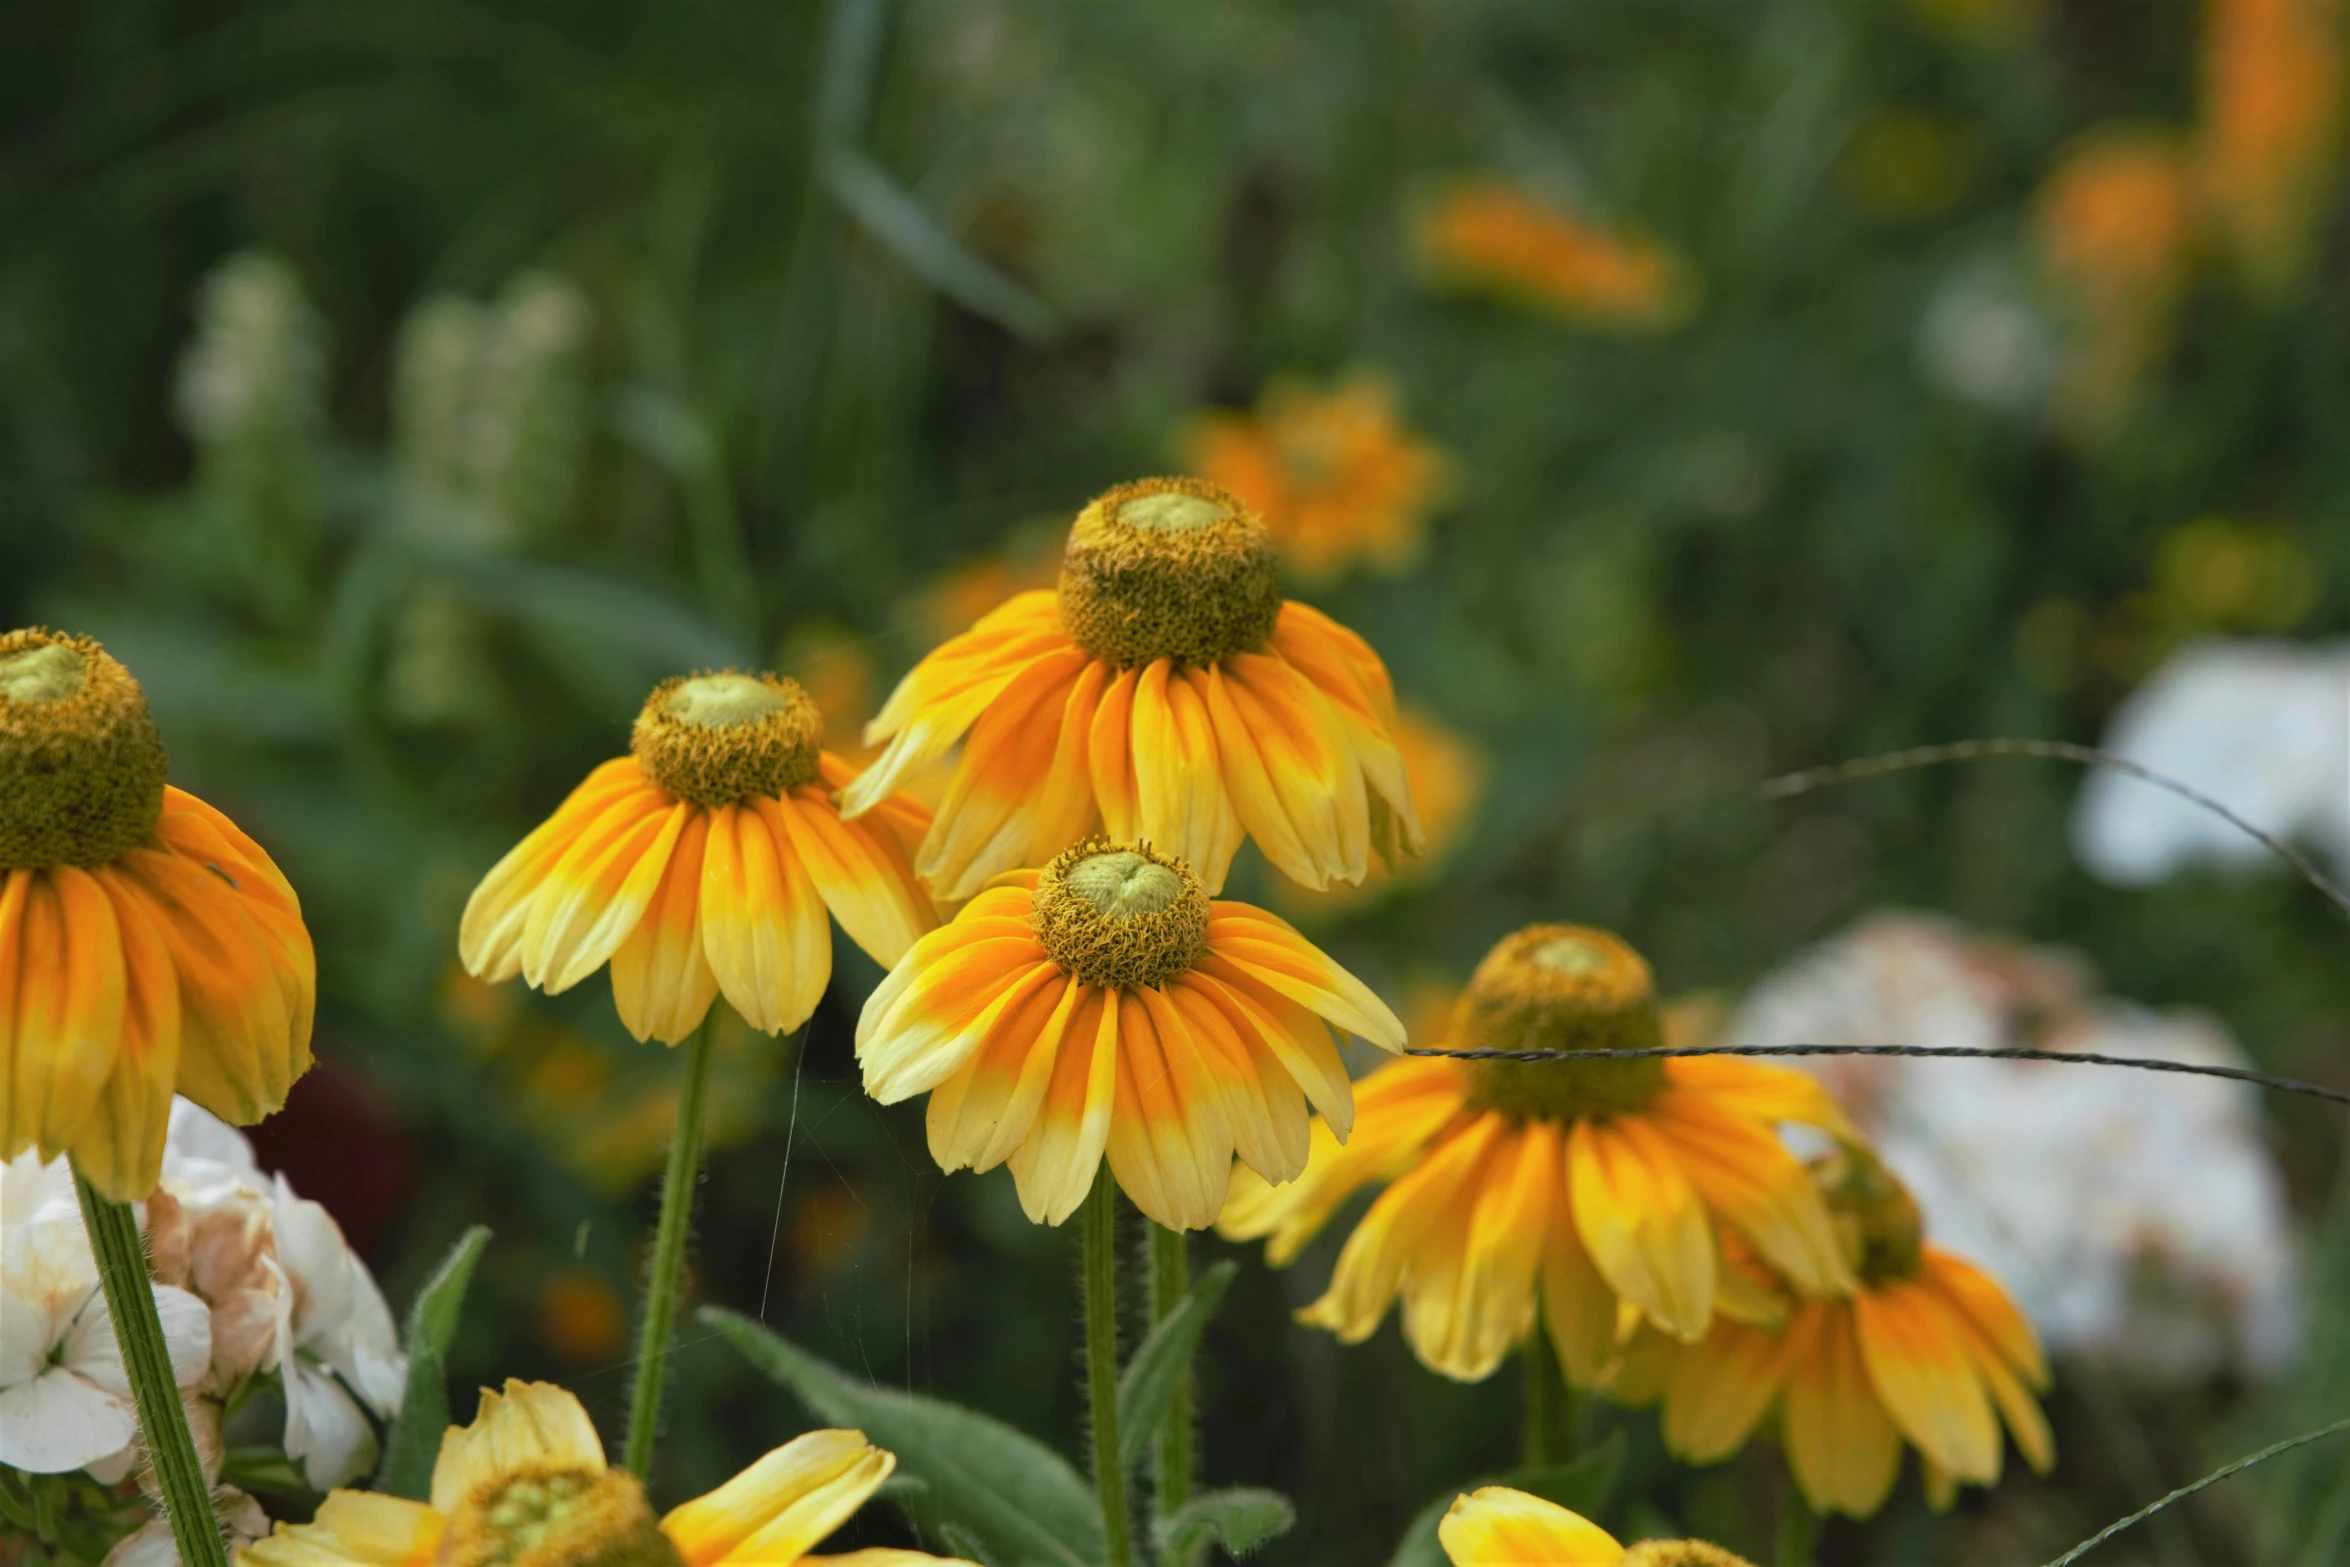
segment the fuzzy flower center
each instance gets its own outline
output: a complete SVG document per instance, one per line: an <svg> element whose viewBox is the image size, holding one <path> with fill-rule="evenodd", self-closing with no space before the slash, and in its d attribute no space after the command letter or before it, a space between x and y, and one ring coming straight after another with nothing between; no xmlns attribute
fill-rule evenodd
<svg viewBox="0 0 2350 1567"><path fill-rule="evenodd" d="M662 788L694 804L713 808L757 797L778 797L817 778L823 720L815 705L795 682L770 674L752 675L731 670L666 680L650 695L633 728L631 749L647 776Z"/></svg>
<svg viewBox="0 0 2350 1567"><path fill-rule="evenodd" d="M1481 962L1456 1013L1455 1046L1507 1050L1583 1050L1652 1048L1663 1040L1650 969L1637 952L1608 932L1574 926L1536 924L1503 939ZM1470 1104L1515 1116L1561 1122L1638 1111L1647 1105L1666 1078L1661 1058L1558 1061L1476 1060L1467 1063Z"/></svg>
<svg viewBox="0 0 2350 1567"><path fill-rule="evenodd" d="M149 839L162 808L166 755L138 682L93 639L33 628L0 635L0 868L102 865Z"/></svg>
<svg viewBox="0 0 2350 1567"><path fill-rule="evenodd" d="M1097 836L1062 852L1039 876L1031 917L1038 939L1061 970L1084 983L1112 987L1158 986L1189 969L1206 950L1210 902L1203 888L1181 861L1157 854L1147 845L1118 845Z"/></svg>
<svg viewBox="0 0 2350 1567"><path fill-rule="evenodd" d="M1845 1148L1813 1162L1812 1171L1826 1201L1845 1261L1866 1285L1875 1286L1914 1278L1922 1263L1923 1217L1908 1189L1864 1150Z"/></svg>
<svg viewBox="0 0 2350 1567"><path fill-rule="evenodd" d="M1282 605L1272 542L1257 516L1226 490L1195 478L1154 478L1119 486L1098 497L1079 514L1067 544L1058 592L1063 628L1086 651L1119 667L1136 668L1166 657L1181 665L1209 666L1265 645Z"/></svg>
<svg viewBox="0 0 2350 1567"><path fill-rule="evenodd" d="M1747 1560L1720 1546L1697 1540L1648 1540L1629 1545L1620 1561L1620 1567L1753 1567Z"/></svg>
<svg viewBox="0 0 2350 1567"><path fill-rule="evenodd" d="M658 1526L634 1477L619 1469L596 1473L577 1470L524 1471L489 1480L462 1502L453 1517L438 1558L438 1567L682 1567L682 1558Z"/></svg>

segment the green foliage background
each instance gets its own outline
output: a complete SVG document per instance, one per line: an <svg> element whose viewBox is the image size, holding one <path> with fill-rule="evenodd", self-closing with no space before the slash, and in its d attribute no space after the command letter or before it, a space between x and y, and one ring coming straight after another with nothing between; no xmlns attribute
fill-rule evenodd
<svg viewBox="0 0 2350 1567"><path fill-rule="evenodd" d="M1318 931L1391 997L1537 916L1620 928L1675 990L1737 987L1871 904L1901 901L2083 949L2122 994L2213 1008L2268 1070L2350 1082L2350 978L2339 920L2281 878L2201 879L2118 893L2080 875L2062 836L2076 777L2027 762L1913 777L1764 808L1750 786L1769 771L1985 732L2093 740L2116 698L2185 633L2350 628L2350 233L2329 203L2310 284L2263 302L2208 268L2189 297L2177 347L2106 440L2066 441L2037 409L1967 402L1929 374L1920 331L1956 278L2030 279L2032 194L2072 137L2111 119L2192 119L2197 7L2051 0L2002 38L1951 38L1891 0L966 1L361 6L94 0L17 17L0 73L0 618L94 632L145 680L181 781L248 824L302 889L321 958L320 1077L309 1124L264 1129L265 1144L349 1223L399 1303L468 1223L496 1230L453 1358L460 1386L518 1373L563 1379L616 1430L626 1376L547 1330L549 1278L626 1294L651 1212L643 1129L670 1063L620 1034L601 981L506 1012L452 984L456 914L475 878L593 764L617 752L643 690L681 667L779 661L810 627L848 628L890 680L928 645L909 602L942 572L1060 519L1109 482L1167 468L1181 422L1285 372L1382 368L1457 477L1420 569L1315 592L1384 653L1403 692L1493 756L1482 813L1442 876ZM1005 1176L940 1178L912 1106L880 1112L857 1094L848 1039L873 967L844 942L835 988L799 1046L736 1041L702 1214L695 1289L878 1381L963 1399L1060 1444L1075 1430L1071 1237L1024 1224ZM1202 1401L1208 1479L1286 1490L1304 1522L1263 1561L1381 1561L1422 1504L1515 1454L1512 1375L1464 1389L1417 1370L1391 1332L1353 1352L1286 1322L1328 1267L1328 1247L1283 1276L1248 1261L1209 1340ZM1910 1481L1882 1519L1829 1530L1826 1562L2038 1560L2213 1461L2350 1408L2350 1348L2322 1331L2291 1390L2060 1385L2061 1468L1931 1520ZM1491 173L1657 234L1703 279L1695 316L1665 334L1587 331L1426 289L1406 243L1413 203L1460 173ZM691 1495L806 1423L717 1341L685 1349L658 1497ZM2326 1459L2215 1493L2114 1560L2283 1561L2343 1506ZM1630 1432L1618 1528L1677 1526L1765 1553L1775 1461L1677 1471L1641 1418ZM2163 542L2208 516L2284 538L2305 587L2286 623L2237 622L2163 599ZM1930 115L1962 152L1922 204L1873 201L1852 149L1886 110ZM2322 1105L2269 1105L2302 1212L2323 1232L2343 1124ZM836 1546L906 1537L881 1508ZM179 366L207 332L212 400Z"/></svg>

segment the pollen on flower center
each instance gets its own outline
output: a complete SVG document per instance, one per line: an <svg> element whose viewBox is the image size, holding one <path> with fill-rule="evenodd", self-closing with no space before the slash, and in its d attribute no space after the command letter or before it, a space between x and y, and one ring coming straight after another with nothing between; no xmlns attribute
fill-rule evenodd
<svg viewBox="0 0 2350 1567"><path fill-rule="evenodd" d="M682 1557L659 1527L635 1478L624 1471L567 1469L504 1475L487 1482L458 1506L437 1560L438 1567L682 1567Z"/></svg>
<svg viewBox="0 0 2350 1567"><path fill-rule="evenodd" d="M1127 846L1095 836L1064 851L1041 873L1034 897L1032 923L1041 944L1062 970L1083 983L1114 987L1157 986L1190 968L1205 951L1210 905L1204 888L1180 861L1154 853L1148 845Z"/></svg>
<svg viewBox="0 0 2350 1567"><path fill-rule="evenodd" d="M822 719L817 707L794 681L770 674L752 675L729 670L666 680L649 697L633 728L631 750L648 777L662 788L695 804L714 808L759 796L778 797L818 777Z"/></svg>
<svg viewBox="0 0 2350 1567"><path fill-rule="evenodd" d="M1282 603L1272 542L1259 518L1242 501L1216 485L1190 478L1151 478L1116 487L1093 500L1079 515L1069 536L1058 590L1063 627L1087 652L1121 667L1142 667L1163 657L1185 665L1206 666L1261 647L1271 634Z"/></svg>
<svg viewBox="0 0 2350 1567"><path fill-rule="evenodd" d="M1631 947L1610 933L1590 928L1546 924L1528 927L1500 941L1480 964L1458 1008L1454 1045L1507 1051L1650 1049L1662 1043L1661 1021L1648 965ZM1512 1115L1561 1122L1639 1110L1664 1083L1664 1065L1658 1058L1557 1061L1476 1060L1467 1063L1470 1103Z"/></svg>
<svg viewBox="0 0 2350 1567"><path fill-rule="evenodd" d="M1620 1567L1752 1567L1748 1560L1722 1547L1701 1540L1646 1540L1629 1546L1620 1560Z"/></svg>
<svg viewBox="0 0 2350 1567"><path fill-rule="evenodd" d="M0 868L102 865L149 839L161 810L167 767L164 749L138 682L93 639L32 627L0 635Z"/></svg>
<svg viewBox="0 0 2350 1567"><path fill-rule="evenodd" d="M1847 1147L1813 1162L1812 1170L1829 1208L1844 1259L1864 1283L1872 1286L1914 1278L1922 1264L1923 1215L1907 1188L1866 1151Z"/></svg>

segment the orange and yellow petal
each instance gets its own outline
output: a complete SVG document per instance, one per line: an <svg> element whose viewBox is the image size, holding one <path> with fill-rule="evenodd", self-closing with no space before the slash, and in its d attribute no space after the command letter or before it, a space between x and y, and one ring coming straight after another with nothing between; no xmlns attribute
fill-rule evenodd
<svg viewBox="0 0 2350 1567"><path fill-rule="evenodd" d="M845 1522L884 1481L895 1466L895 1457L852 1429L811 1431L772 1451L714 1491L679 1506L664 1517L660 1526L689 1567L719 1567L723 1564L797 1563L814 1546Z"/></svg>
<svg viewBox="0 0 2350 1567"><path fill-rule="evenodd" d="M1407 1039L1400 1019L1367 985L1325 955L1284 920L1252 905L1221 902L1212 904L1208 936L1210 953L1266 987L1304 1006L1336 1026L1391 1052L1402 1051Z"/></svg>
<svg viewBox="0 0 2350 1567"><path fill-rule="evenodd" d="M967 899L996 874L1050 857L1040 853L1040 806L1049 798L1064 804L1067 795L1042 789L1064 744L1063 723L1073 696L1094 660L1073 644L1064 644L1034 658L1005 683L974 722L949 789L917 859L917 870L949 902Z"/></svg>
<svg viewBox="0 0 2350 1567"><path fill-rule="evenodd" d="M1733 1112L1766 1124L1792 1122L1813 1126L1844 1142L1860 1143L1862 1138L1841 1107L1818 1079L1795 1069L1728 1056L1669 1057L1663 1064L1669 1085Z"/></svg>
<svg viewBox="0 0 2350 1567"><path fill-rule="evenodd" d="M1929 1244L1923 1248L1921 1261L1925 1275L1944 1298L1976 1328L2030 1387L2046 1388L2050 1377L2040 1340L2028 1320L1996 1282L1967 1260Z"/></svg>
<svg viewBox="0 0 2350 1567"><path fill-rule="evenodd" d="M1624 1558L1624 1548L1602 1529L1562 1506L1511 1488L1494 1486L1456 1497L1439 1527L1439 1541L1454 1567L1612 1567Z"/></svg>
<svg viewBox="0 0 2350 1567"><path fill-rule="evenodd" d="M894 1103L934 1089L964 1068L981 1049L999 1018L1029 991L1060 977L1025 917L992 916L979 912L985 893L955 921L923 938L869 997L860 1016L856 1045L866 1093L883 1103Z"/></svg>
<svg viewBox="0 0 2350 1567"><path fill-rule="evenodd" d="M432 1508L445 1515L454 1513L460 1503L488 1482L528 1471L578 1470L600 1475L607 1468L603 1445L585 1411L574 1396L558 1386L509 1378L501 1391L483 1390L475 1419L467 1426L449 1428L444 1434L432 1476L430 1498Z"/></svg>
<svg viewBox="0 0 2350 1567"><path fill-rule="evenodd" d="M702 871L699 912L705 956L726 1000L754 1029L771 1034L798 1028L811 1015L831 979L831 936L828 912L811 878L792 848L782 801L758 799L712 809Z"/></svg>
<svg viewBox="0 0 2350 1567"><path fill-rule="evenodd" d="M1983 1383L2010 1434L2034 1471L2045 1474L2054 1466L2054 1437L2036 1399L2003 1353L1948 1294L1929 1263L1919 1282L1923 1289L1938 1296L1946 1311L1946 1319Z"/></svg>
<svg viewBox="0 0 2350 1567"><path fill-rule="evenodd" d="M1592 1258L1579 1233L1571 1202L1562 1201L1552 1214L1544 1236L1541 1293L1543 1322L1569 1382L1578 1388L1598 1385L1618 1347L1619 1298Z"/></svg>
<svg viewBox="0 0 2350 1567"><path fill-rule="evenodd" d="M112 901L95 875L70 866L0 871L0 1049L5 1051L0 1089L0 1135L8 1158L33 1146L46 1157L65 1151L95 1111L122 1051L126 1002L123 946Z"/></svg>
<svg viewBox="0 0 2350 1567"><path fill-rule="evenodd" d="M647 782L633 756L624 756L599 765L551 814L502 857L470 895L460 923L459 954L469 973L494 983L522 974L524 941L534 909L555 866L618 804L634 815L657 803L658 792Z"/></svg>
<svg viewBox="0 0 2350 1567"><path fill-rule="evenodd" d="M330 1492L308 1524L278 1523L270 1536L242 1546L237 1553L238 1567L432 1567L446 1526L443 1515L430 1506L392 1496L339 1489Z"/></svg>
<svg viewBox="0 0 2350 1567"><path fill-rule="evenodd" d="M1120 1013L1116 993L1086 985L1062 1039L1037 1117L1028 1137L1007 1158L1023 1210L1031 1222L1059 1225L1077 1210L1090 1191L1106 1147L1115 1103Z"/></svg>
<svg viewBox="0 0 2350 1567"><path fill-rule="evenodd" d="M1260 1071L1285 1073L1322 1115L1335 1135L1344 1139L1352 1129L1354 1109L1351 1080L1324 1018L1317 1011L1268 985L1211 950L1198 967L1174 981L1213 1004L1261 1062Z"/></svg>
<svg viewBox="0 0 2350 1567"><path fill-rule="evenodd" d="M1405 1334L1424 1365L1458 1381L1477 1381L1490 1374L1533 1326L1536 1282L1553 1216L1565 1209L1563 1138L1556 1124L1528 1120L1500 1142L1482 1173L1471 1204L1450 1229L1458 1244L1433 1246L1423 1255L1437 1266L1414 1268L1404 1287Z"/></svg>
<svg viewBox="0 0 2350 1567"><path fill-rule="evenodd" d="M1642 1307L1659 1326L1687 1343L1703 1335L1713 1315L1717 1258L1711 1224L1697 1190L1664 1137L1638 1115L1624 1115L1601 1121L1577 1121L1568 1136L1569 1192L1578 1232L1596 1267L1616 1293Z"/></svg>
<svg viewBox="0 0 2350 1567"><path fill-rule="evenodd" d="M821 787L805 785L783 801L777 815L790 833L791 846L832 915L852 941L884 968L894 966L920 937L938 925L938 914L907 859L885 830L865 821L847 822Z"/></svg>
<svg viewBox="0 0 2350 1567"><path fill-rule="evenodd" d="M1800 1309L1787 1327L1784 1351L1788 1368L1782 1422L1786 1454L1797 1484L1814 1510L1866 1517L1881 1507L1898 1474L1902 1436L1878 1395L1862 1358L1849 1302L1815 1302Z"/></svg>
<svg viewBox="0 0 2350 1567"><path fill-rule="evenodd" d="M1674 1353L1666 1380L1662 1429L1667 1448L1685 1461L1703 1464L1727 1458L1744 1444L1779 1392L1786 1378L1786 1344L1781 1336L1718 1318L1704 1340Z"/></svg>
<svg viewBox="0 0 2350 1567"><path fill-rule="evenodd" d="M1221 1085L1180 1015L1152 987L1141 987L1118 992L1118 1050L1113 1106L1105 1152L1118 1183L1144 1214L1167 1229L1188 1230L1210 1226L1222 1205L1234 1148Z"/></svg>
<svg viewBox="0 0 2350 1567"><path fill-rule="evenodd" d="M933 1089L925 1111L930 1152L943 1170L994 1168L1027 1138L1042 1104L1060 1046L1084 989L1048 965L1038 965L1012 998L1012 1004L997 1010L975 1053Z"/></svg>
<svg viewBox="0 0 2350 1567"><path fill-rule="evenodd" d="M1087 725L1085 755L1087 772L1097 813L1108 836L1124 843L1140 838L1140 811L1132 752L1133 710L1141 672L1128 669L1116 672L1104 686Z"/></svg>
<svg viewBox="0 0 2350 1567"><path fill-rule="evenodd" d="M853 819L868 812L920 770L947 754L973 727L1034 658L1074 646L1060 624L1056 593L1046 590L1020 594L977 623L971 630L941 645L910 670L864 733L866 745L887 744L879 758L842 793L843 813Z"/></svg>
<svg viewBox="0 0 2350 1567"><path fill-rule="evenodd" d="M1706 1095L1669 1083L1642 1113L1644 1121L1669 1144L1678 1163L1715 1216L1741 1234L1801 1293L1815 1297L1848 1293L1856 1284L1838 1244L1831 1216L1817 1185L1765 1122L1743 1115Z"/></svg>
<svg viewBox="0 0 2350 1567"><path fill-rule="evenodd" d="M2001 1460L2000 1429L1957 1324L1938 1298L1918 1284L1904 1281L1863 1290L1851 1302L1862 1359L1886 1411L1920 1452L1962 1480L1986 1485L1997 1479Z"/></svg>
<svg viewBox="0 0 2350 1567"><path fill-rule="evenodd" d="M1300 1321L1332 1330L1344 1343L1362 1342L1374 1331L1389 1305L1414 1277L1446 1269L1463 1236L1460 1218L1476 1197L1487 1163L1509 1132L1507 1119L1489 1112L1469 1118L1432 1147L1420 1164L1382 1191L1343 1246L1329 1288L1323 1296L1297 1314Z"/></svg>
<svg viewBox="0 0 2350 1567"><path fill-rule="evenodd" d="M1274 1185L1247 1167L1236 1169L1217 1228L1233 1241L1267 1238L1266 1260L1273 1266L1285 1266L1346 1200L1365 1184L1393 1179L1418 1163L1428 1142L1460 1114L1466 1099L1459 1065L1443 1058L1406 1058L1385 1065L1354 1085L1355 1135L1342 1145L1324 1120L1312 1121L1310 1150L1303 1173L1285 1185Z"/></svg>
<svg viewBox="0 0 2350 1567"><path fill-rule="evenodd" d="M648 785L615 801L585 829L550 867L531 900L520 947L522 978L551 995L569 989L603 966L643 916L687 820L699 809Z"/></svg>
<svg viewBox="0 0 2350 1567"><path fill-rule="evenodd" d="M1159 659L1142 671L1134 689L1131 742L1138 837L1184 860L1209 890L1221 889L1244 832L1221 775L1215 728L1202 693L1167 659Z"/></svg>
<svg viewBox="0 0 2350 1567"><path fill-rule="evenodd" d="M1392 829L1386 842L1375 836L1374 846L1392 867L1403 855L1422 853L1425 840L1399 739L1401 722L1386 668L1360 636L1313 608L1292 602L1284 605L1272 636L1272 648L1321 694L1337 717L1372 793L1375 815L1384 814Z"/></svg>
<svg viewBox="0 0 2350 1567"><path fill-rule="evenodd" d="M1370 840L1369 805L1362 767L1332 706L1308 680L1284 660L1267 654L1238 654L1221 664L1210 687L1225 699L1209 701L1220 755L1228 749L1238 761L1225 773L1240 820L1282 873L1317 890L1334 879L1358 883L1367 871ZM1261 771L1265 793L1257 793L1256 776Z"/></svg>
<svg viewBox="0 0 2350 1567"><path fill-rule="evenodd" d="M103 868L93 873L112 903L122 950L124 1001L120 1048L97 1107L72 1141L76 1167L104 1194L120 1202L143 1198L153 1191L158 1181L178 1071L181 1035L179 986L167 946L141 896L110 871Z"/></svg>
<svg viewBox="0 0 2350 1567"><path fill-rule="evenodd" d="M616 1008L623 1023L637 1040L656 1039L665 1044L680 1044L700 1026L717 994L718 981L705 956L701 915L701 889L709 824L709 813L697 810L687 818L642 918L611 956L611 978Z"/></svg>

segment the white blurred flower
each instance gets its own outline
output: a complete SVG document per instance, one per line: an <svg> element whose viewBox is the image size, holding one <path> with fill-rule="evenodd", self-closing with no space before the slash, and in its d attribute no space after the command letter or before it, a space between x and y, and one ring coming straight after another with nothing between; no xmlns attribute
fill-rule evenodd
<svg viewBox="0 0 2350 1567"><path fill-rule="evenodd" d="M2277 641L2202 640L2181 649L2121 705L2105 738L2104 747L2207 794L2266 832L2323 848L2350 869L2350 645L2316 646ZM2074 820L2074 841L2085 867L2104 880L2125 884L2153 883L2194 864L2275 865L2273 857L2247 835L2184 799L2108 768L2093 772L2083 789Z"/></svg>
<svg viewBox="0 0 2350 1567"><path fill-rule="evenodd" d="M104 1559L100 1567L178 1567L180 1558L167 1520L159 1515L116 1543ZM233 1487L219 1487L213 1495L215 1513L222 1526L232 1559L239 1548L271 1533L272 1521L251 1496Z"/></svg>
<svg viewBox="0 0 2350 1567"><path fill-rule="evenodd" d="M1966 400L2003 412L2024 413L2040 405L2054 379L2059 359L2055 333L2013 265L1981 263L1953 272L1932 295L1920 324L1916 351L1929 378Z"/></svg>
<svg viewBox="0 0 2350 1567"><path fill-rule="evenodd" d="M262 1175L242 1134L182 1098L174 1103L159 1194L149 1205L157 1269L185 1283L211 1307L215 1351L208 1391L225 1401L254 1373L277 1372L286 1405L284 1452L303 1463L308 1483L322 1492L369 1467L377 1451L372 1419L387 1420L398 1412L407 1372L390 1312L373 1280L323 1206L297 1196L282 1176Z"/></svg>
<svg viewBox="0 0 2350 1567"><path fill-rule="evenodd" d="M1797 1061L1827 1079L1922 1206L1935 1241L1979 1261L2009 1287L2055 1351L2107 1360L2166 1377L2192 1377L2229 1362L2271 1371L2290 1358L2298 1343L2298 1261L2282 1181L2265 1147L2251 1086L2177 1075L2027 1062L1870 1057ZM1723 1042L1742 1045L1811 1043L2068 1049L2238 1066L2244 1059L2214 1022L2093 996L2087 971L2067 955L1981 937L1948 920L1881 913L1797 959L1754 990L1730 1021Z"/></svg>
<svg viewBox="0 0 2350 1567"><path fill-rule="evenodd" d="M246 251L226 258L206 276L195 301L198 332L180 362L176 391L182 427L202 446L217 446L244 439L263 440L305 437L322 422L327 354L325 327L310 303L294 268L281 256Z"/></svg>
<svg viewBox="0 0 2350 1567"><path fill-rule="evenodd" d="M62 1473L121 1459L138 1434L134 1403L65 1160L44 1165L31 1150L0 1168L0 1463L29 1473ZM154 1295L176 1379L184 1390L200 1381L210 1360L209 1321L204 1304L183 1290L156 1284Z"/></svg>

